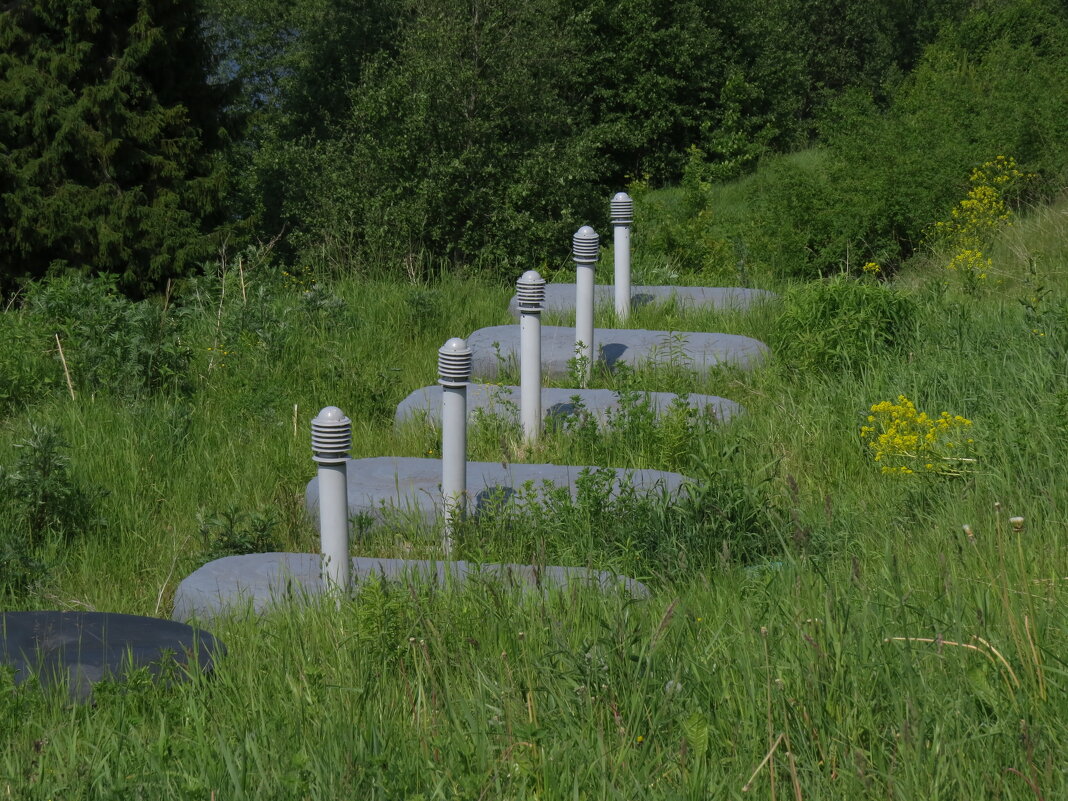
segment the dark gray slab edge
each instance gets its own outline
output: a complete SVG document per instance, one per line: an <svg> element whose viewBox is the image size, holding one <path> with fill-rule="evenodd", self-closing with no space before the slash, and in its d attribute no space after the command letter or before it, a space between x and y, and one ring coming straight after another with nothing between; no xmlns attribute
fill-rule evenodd
<svg viewBox="0 0 1068 801"><path fill-rule="evenodd" d="M321 559L318 554L296 553L265 553L227 557L209 562L184 579L176 590L172 619L180 621L198 620L204 622L223 614L261 613L278 604L305 602L321 594L326 586L321 578ZM450 582L465 582L476 578L493 581L512 587L534 588L549 587L560 588L577 584L608 590L620 590L640 598L649 597L649 588L636 580L608 572L572 567L539 567L511 564L479 564L460 561L432 561L356 557L351 560L351 574L354 588L373 575L400 581L430 582L444 585Z"/></svg>
<svg viewBox="0 0 1068 801"><path fill-rule="evenodd" d="M664 286L631 286L631 309L652 303L673 301L680 306L690 308L710 308L720 310L746 310L758 303L766 302L777 297L775 293L758 289L726 287ZM574 310L576 301L576 284L551 283L546 285L545 308L546 312L570 312ZM595 305L614 307L614 285L595 285L594 290ZM513 296L509 304L509 312L518 317L517 298Z"/></svg>
<svg viewBox="0 0 1068 801"><path fill-rule="evenodd" d="M441 462L437 459L409 457L374 457L347 461L346 465L349 515L369 516L373 521L388 516L411 516L421 523L432 522L441 514ZM502 464L498 462L468 462L467 481L469 496L468 509L475 512L487 505L496 504L527 492L535 500L543 497L546 483L556 487L568 487L574 498L577 492L577 481L584 471L611 470L615 472L611 494L616 494L624 483L646 492L677 493L689 479L678 473L654 470L631 470L548 464ZM306 487L306 508L312 519L318 519L319 507L318 478L313 478Z"/></svg>
<svg viewBox="0 0 1068 801"><path fill-rule="evenodd" d="M0 612L0 662L14 668L14 679L17 684L36 677L44 687L65 683L73 701L84 701L90 697L94 685L103 680L120 681L132 670L144 668L154 678L164 677L169 681L184 678L194 665L202 672L211 672L215 655L225 653L225 647L209 633L169 620L116 613L47 611ZM176 665L179 670L168 670L169 665Z"/></svg>
<svg viewBox="0 0 1068 801"><path fill-rule="evenodd" d="M655 331L642 329L595 329L593 347L596 360L611 369L616 365L668 367L703 372L719 365L730 365L746 368L756 367L766 358L768 347L754 338L723 333ZM520 328L517 324L479 328L468 337L467 344L473 350L472 378L493 379L505 368L513 372L518 372ZM575 357L575 328L563 326L541 326L542 367L544 372L555 378L568 376L568 362Z"/></svg>
<svg viewBox="0 0 1068 801"><path fill-rule="evenodd" d="M600 389L543 388L541 394L543 419L572 415L577 409L573 398L578 397L585 408L602 422L606 421L610 413L619 409L618 395L614 390ZM467 395L469 419L477 419L477 411L502 416L519 423L520 387L490 384L469 384ZM398 406L395 413L395 424L423 414L429 422L440 422L442 389L438 384L421 388L408 395ZM727 422L734 416L744 411L736 402L713 395L691 394L685 397L685 403L699 413L709 415L718 422ZM648 392L643 394L658 414L669 409L676 400L684 398L674 393Z"/></svg>

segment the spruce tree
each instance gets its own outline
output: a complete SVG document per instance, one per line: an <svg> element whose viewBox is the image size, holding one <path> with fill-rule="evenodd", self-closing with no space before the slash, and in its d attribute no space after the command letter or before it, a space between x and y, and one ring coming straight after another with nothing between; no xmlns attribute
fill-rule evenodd
<svg viewBox="0 0 1068 801"><path fill-rule="evenodd" d="M225 142L227 87L208 81L215 67L200 24L197 0L12 0L0 4L0 291L10 290L18 280L65 270L117 274L127 291L147 292L168 278L191 272L215 251L224 219L225 172L219 154Z"/></svg>

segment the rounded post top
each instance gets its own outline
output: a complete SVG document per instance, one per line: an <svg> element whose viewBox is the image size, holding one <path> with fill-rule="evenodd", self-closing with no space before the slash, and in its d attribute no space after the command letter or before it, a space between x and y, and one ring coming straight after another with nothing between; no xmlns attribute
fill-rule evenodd
<svg viewBox="0 0 1068 801"><path fill-rule="evenodd" d="M572 249L573 259L577 264L593 264L599 259L599 236L591 226L583 225L573 236L573 245Z"/></svg>
<svg viewBox="0 0 1068 801"><path fill-rule="evenodd" d="M517 283L527 285L544 283L544 280L538 271L534 270L528 270L522 274Z"/></svg>
<svg viewBox="0 0 1068 801"><path fill-rule="evenodd" d="M439 350L440 353L447 354L462 354L469 351L466 341L463 338L455 337L449 339Z"/></svg>
<svg viewBox="0 0 1068 801"><path fill-rule="evenodd" d="M632 202L630 196L626 192L620 191L613 196L612 201L615 202L619 202L623 201L628 202Z"/></svg>
<svg viewBox="0 0 1068 801"><path fill-rule="evenodd" d="M473 355L465 340L461 338L451 338L439 349L438 356L439 381L443 386L450 387L462 386L468 382L470 378Z"/></svg>
<svg viewBox="0 0 1068 801"><path fill-rule="evenodd" d="M323 408L311 424L313 460L320 464L329 465L343 464L347 459L351 443L351 420L336 405Z"/></svg>
<svg viewBox="0 0 1068 801"><path fill-rule="evenodd" d="M521 314L539 314L543 309L546 282L536 270L527 270L516 282L516 298L518 308Z"/></svg>
<svg viewBox="0 0 1068 801"><path fill-rule="evenodd" d="M344 424L350 421L341 409L335 406L328 406L322 408L314 422L323 423Z"/></svg>

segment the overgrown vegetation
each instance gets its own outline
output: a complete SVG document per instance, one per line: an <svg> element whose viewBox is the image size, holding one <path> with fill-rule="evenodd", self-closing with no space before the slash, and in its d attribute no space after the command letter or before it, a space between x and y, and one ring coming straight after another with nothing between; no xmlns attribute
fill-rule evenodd
<svg viewBox="0 0 1068 801"><path fill-rule="evenodd" d="M471 429L471 459L677 470L695 480L681 495L645 498L591 469L573 501L563 489L539 504L522 494L463 522L455 543L461 558L617 570L648 583L649 599L583 590L515 593L491 581L437 588L415 581L369 581L341 603L297 605L211 624L229 650L209 678L101 687L90 709L0 673L0 792L18 798L172 797L343 798L1060 798L1064 793L1068 485L1058 480L1068 427L1068 205L1065 196L1063 11L1047 2L971 4L958 25L956 3L902 5L897 43L882 35L897 7L843 3L827 46L730 49L774 25L776 14L702 18L735 69L680 84L680 71L703 58L689 6L596 5L579 21L621 47L618 80L589 102L596 120L563 121L566 94L511 99L505 90L560 74L560 64L524 78L527 55L548 58L573 46L562 6L480 7L478 21L443 4L396 18L393 4L227 4L248 29L236 48L264 48L252 67L263 97L245 96L256 131L236 157L253 213L293 223L288 244L233 243L203 270L138 301L115 279L60 275L24 284L0 316L0 590L4 608L90 609L167 616L176 583L209 558L266 549L316 551L319 542L304 512L304 485L312 474L307 421L331 403L354 418L353 456L436 456L440 434L423 420L393 425L396 403L435 377L436 350L447 338L509 320L509 287L490 275L457 275L439 267L480 254L490 271L509 275L519 264L487 228L463 227L454 199L494 199L518 164L550 183L528 241L549 273L556 259L538 238L580 223L559 210L568 198L604 210L609 196L536 170L544 153L490 169L508 148L497 114L513 108L516 124L608 125L646 116L649 124L598 157L635 177L635 272L649 281L764 286L781 297L746 313L638 305L626 325L667 332L723 331L769 342L770 360L755 371L593 370L592 386L615 390L621 405L605 422L579 407L531 447L508 417L481 416ZM329 154L371 153L361 109L415 121L413 143L435 142L430 100L405 93L452 77L451 104L488 79L487 117L450 107L442 122L441 162L419 152L415 195L385 194L338 168L339 189L317 206L303 205ZM335 199L403 217L404 247L378 262L362 240L330 244L312 222L363 223L326 214ZM355 554L440 559L440 533L402 517L378 520L353 520ZM656 416L644 392L711 393L743 404L745 413L722 425L679 404ZM385 138L375 180L395 180L405 147ZM481 53L503 59L471 72L473 47L489 29L502 35ZM767 3L798 32L807 3ZM518 224L518 194L502 200L498 233ZM526 43L523 27L545 25L564 38ZM796 93L795 75L824 75L813 94ZM315 116L348 80L341 112ZM427 258L422 231L434 242L466 242ZM867 49L832 46L864 27ZM688 48L672 67L668 30ZM805 140L821 124L817 146L776 156Z"/></svg>

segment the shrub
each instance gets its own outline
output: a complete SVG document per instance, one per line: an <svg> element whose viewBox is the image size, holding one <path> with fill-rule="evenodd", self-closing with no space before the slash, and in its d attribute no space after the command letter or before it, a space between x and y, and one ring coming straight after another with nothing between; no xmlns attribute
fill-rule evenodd
<svg viewBox="0 0 1068 801"><path fill-rule="evenodd" d="M103 525L95 509L104 492L83 485L71 472L69 458L64 451L67 445L56 428L32 426L26 439L15 446L19 453L12 466L0 466L0 588L19 594L42 578L48 566L41 548L53 537L65 540L99 529Z"/></svg>
<svg viewBox="0 0 1068 801"><path fill-rule="evenodd" d="M103 389L119 395L136 396L155 391L183 391L188 388L186 372L191 352L181 339L185 311L156 300L132 301L119 293L115 278L110 276L90 279L78 276L63 276L30 285L27 295L26 309L33 322L58 334L74 388L95 391Z"/></svg>
<svg viewBox="0 0 1068 801"><path fill-rule="evenodd" d="M228 507L218 514L207 513L202 510L197 515L201 541L208 561L228 556L276 551L278 546L274 533L277 523L276 519L269 513L245 512L233 507Z"/></svg>
<svg viewBox="0 0 1068 801"><path fill-rule="evenodd" d="M790 289L783 298L783 311L777 322L771 339L773 349L788 366L801 370L857 370L871 357L901 348L909 341L916 303L902 292L884 284L839 275L832 279L808 283Z"/></svg>
<svg viewBox="0 0 1068 801"><path fill-rule="evenodd" d="M932 240L948 249L952 255L946 266L948 270L960 273L967 284L985 280L993 262L984 253L998 232L1012 224L1013 213L1008 202L1017 186L1029 177L1019 170L1014 159L1000 155L972 171L970 178L971 187L966 196L952 209L949 219L935 223L932 232Z"/></svg>
<svg viewBox="0 0 1068 801"><path fill-rule="evenodd" d="M948 28L937 43L928 47L918 67L895 88L889 108L883 112L869 93L846 92L833 104L821 127L823 145L818 164L791 158L773 160L761 186L761 202L751 243L752 254L782 276L821 277L875 260L891 272L921 244L925 233L935 221L945 219L967 189L966 177L995 153L1013 153L1023 171L1036 173L1033 191L1049 194L1062 187L1068 164L1062 143L1068 136L1068 16L1055 3L1018 1L999 4L997 12L976 7L960 29Z"/></svg>
<svg viewBox="0 0 1068 801"><path fill-rule="evenodd" d="M63 380L59 363L50 355L57 347L49 332L40 322L19 311L8 311L0 314L0 416L25 404L40 400L49 395L53 388L62 384Z"/></svg>

